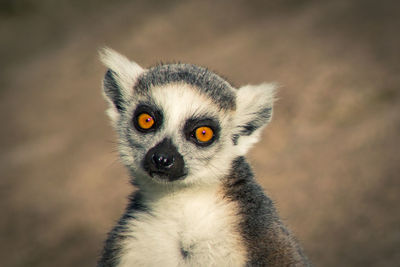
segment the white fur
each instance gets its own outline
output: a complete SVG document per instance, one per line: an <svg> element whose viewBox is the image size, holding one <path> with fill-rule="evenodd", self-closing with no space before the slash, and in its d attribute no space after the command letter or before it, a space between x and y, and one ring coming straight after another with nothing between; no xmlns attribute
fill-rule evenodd
<svg viewBox="0 0 400 267"><path fill-rule="evenodd" d="M150 196L151 200L148 204L152 212L135 215L136 219L129 222L129 230L126 234L126 238L122 245L122 255L119 262L121 267L136 266L243 266L246 260L246 252L237 228L239 222L236 215L237 208L234 204L223 199L218 193L216 187L196 187L165 195ZM190 255L185 259L181 253L181 248L187 250Z"/></svg>

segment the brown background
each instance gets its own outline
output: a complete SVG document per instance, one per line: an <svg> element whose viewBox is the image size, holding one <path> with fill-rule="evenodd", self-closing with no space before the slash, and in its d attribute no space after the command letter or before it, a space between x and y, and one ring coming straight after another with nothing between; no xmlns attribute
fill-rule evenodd
<svg viewBox="0 0 400 267"><path fill-rule="evenodd" d="M275 81L281 85L273 121L264 133L262 140L249 154L259 181L276 203L281 215L302 243L307 253L316 266L400 266L399 164L400 90L400 6L394 1L203 1L101 1L1 0L0 5L0 149L0 266L94 266L105 235L123 211L128 193L132 190L125 170L118 161L114 134L104 113L106 106L101 95L100 85L105 69L98 60L97 49L107 45L125 54L145 67L161 61L177 60L207 66L228 78L235 85Z"/></svg>

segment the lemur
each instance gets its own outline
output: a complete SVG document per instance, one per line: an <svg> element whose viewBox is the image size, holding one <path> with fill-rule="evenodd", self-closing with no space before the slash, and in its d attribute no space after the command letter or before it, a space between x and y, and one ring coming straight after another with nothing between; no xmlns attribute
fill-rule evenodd
<svg viewBox="0 0 400 267"><path fill-rule="evenodd" d="M310 266L298 243L280 220L271 200L256 182L252 170L244 156L251 146L258 141L261 132L271 119L275 88L274 84L249 85L236 89L218 75L205 68L187 64L162 64L145 69L113 50L105 48L101 53L101 59L107 68L103 83L104 96L109 103L108 114L119 136L119 149L122 162L129 169L132 184L138 188L131 196L125 212L108 236L98 267L124 266Z"/></svg>

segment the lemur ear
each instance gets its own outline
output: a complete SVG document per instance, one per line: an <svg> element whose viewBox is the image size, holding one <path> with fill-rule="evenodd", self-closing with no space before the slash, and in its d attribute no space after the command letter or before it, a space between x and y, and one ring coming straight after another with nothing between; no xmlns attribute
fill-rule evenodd
<svg viewBox="0 0 400 267"><path fill-rule="evenodd" d="M277 85L273 84L264 83L259 85L249 85L239 88L237 95L237 108L235 124L235 130L232 139L233 143L238 148L241 155L245 154L251 147L255 143L259 140L259 137L262 130L270 121L272 117L273 105Z"/></svg>
<svg viewBox="0 0 400 267"><path fill-rule="evenodd" d="M144 72L144 69L134 62L113 50L109 48L104 48L99 51L101 60L108 69L103 80L103 87L105 99L109 102L110 108L106 111L114 123L119 116L119 113L125 109L125 103L132 95L134 85L139 75Z"/></svg>

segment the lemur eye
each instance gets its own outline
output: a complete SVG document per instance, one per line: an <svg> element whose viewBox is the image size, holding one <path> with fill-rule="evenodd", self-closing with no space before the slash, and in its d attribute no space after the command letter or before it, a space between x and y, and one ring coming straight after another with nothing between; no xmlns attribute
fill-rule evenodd
<svg viewBox="0 0 400 267"><path fill-rule="evenodd" d="M209 127L205 126L204 126L197 128L195 131L195 138L200 142L205 143L211 140L214 134L213 130Z"/></svg>
<svg viewBox="0 0 400 267"><path fill-rule="evenodd" d="M209 118L205 117L205 118L194 117L187 120L183 129L186 139L194 144L199 147L207 147L213 144L219 138L220 134L220 125L216 118Z"/></svg>
<svg viewBox="0 0 400 267"><path fill-rule="evenodd" d="M149 129L153 126L155 122L153 117L150 115L146 113L141 113L137 118L137 123L140 128L145 130Z"/></svg>

